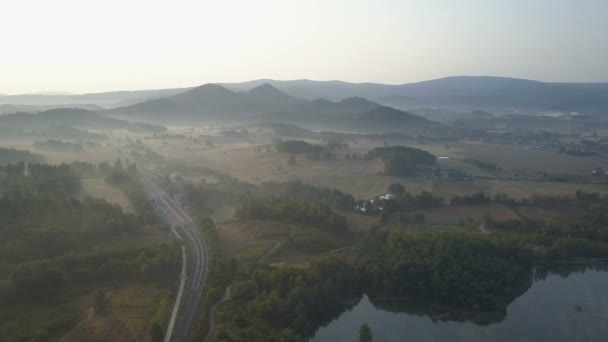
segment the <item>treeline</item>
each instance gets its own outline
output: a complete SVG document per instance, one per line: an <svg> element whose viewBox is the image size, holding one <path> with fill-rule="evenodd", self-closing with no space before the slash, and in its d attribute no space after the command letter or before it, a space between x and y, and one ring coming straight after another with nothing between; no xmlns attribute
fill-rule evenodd
<svg viewBox="0 0 608 342"><path fill-rule="evenodd" d="M276 151L292 154L310 154L323 152L326 149L320 145L316 145L300 140L278 140L275 144Z"/></svg>
<svg viewBox="0 0 608 342"><path fill-rule="evenodd" d="M257 198L252 198L242 202L235 212L237 218L244 219L266 219L277 220L292 223L298 223L313 226L323 230L336 232L341 231L345 231L349 228L347 222L344 216L334 213L329 205L288 198L263 199Z"/></svg>
<svg viewBox="0 0 608 342"><path fill-rule="evenodd" d="M501 169L496 163L478 160L479 159L468 158L464 158L463 161L471 164L481 169L494 172L496 171L500 171Z"/></svg>
<svg viewBox="0 0 608 342"><path fill-rule="evenodd" d="M34 141L33 146L39 149L44 150L56 151L65 152L79 152L83 151L83 146L77 143L65 142L61 140L49 140L45 141Z"/></svg>
<svg viewBox="0 0 608 342"><path fill-rule="evenodd" d="M419 149L396 145L398 146L378 147L373 149L366 155L365 159L380 158L384 164L384 173L388 175L397 176L416 176L418 167L426 165L433 165L437 161L435 156L425 151Z"/></svg>
<svg viewBox="0 0 608 342"><path fill-rule="evenodd" d="M317 203L322 203L334 208L346 209L351 211L356 202L355 198L351 195L334 188L330 188L317 186L306 183L300 180L292 180L285 182L266 182L259 186L259 190L256 194L264 196L289 197L306 201L313 201Z"/></svg>
<svg viewBox="0 0 608 342"><path fill-rule="evenodd" d="M535 206L566 201L571 201L571 197L540 196L536 195L530 198L514 199L505 194L496 194L492 197L482 192L478 192L471 195L454 196L448 201L444 198L440 196L435 196L430 192L424 191L419 194L415 195L408 192L398 194L389 199L378 199L378 205L383 209L375 211L382 211L390 213L398 211L408 211L421 210L441 207L446 206L479 205L494 203L504 204L510 206L527 206L531 205ZM575 196L590 196L595 198L599 194L587 194L583 192ZM365 205L372 206L373 204L358 200L359 205ZM368 210L368 212L374 212L374 210Z"/></svg>
<svg viewBox="0 0 608 342"><path fill-rule="evenodd" d="M16 164L21 162L36 163L41 163L45 161L45 157L40 154L35 154L25 150L19 150L11 148L0 148L0 165L12 164Z"/></svg>
<svg viewBox="0 0 608 342"><path fill-rule="evenodd" d="M137 165L133 162L132 162L127 158L124 159L124 162L119 158L112 163L106 161L96 164L84 162L76 161L67 164L72 170L82 177L93 177L102 176L107 177L112 173L118 171L124 171L130 174L137 174Z"/></svg>
<svg viewBox="0 0 608 342"><path fill-rule="evenodd" d="M49 139L68 139L81 141L86 140L93 140L97 141L104 140L108 140L108 137L104 134L91 132L87 130L83 129L75 128L70 126L60 125L50 125L46 130L39 132L35 132L38 133L33 136L37 138L43 137Z"/></svg>
<svg viewBox="0 0 608 342"><path fill-rule="evenodd" d="M0 196L3 196L2 200L38 198L48 199L51 198L61 198L65 199L74 194L81 189L81 182L78 176L67 164L55 165L51 165L31 163L27 165L27 176L25 163L21 162L16 164L9 164L4 166L0 166Z"/></svg>
<svg viewBox="0 0 608 342"><path fill-rule="evenodd" d="M275 142L275 147L279 152L288 153L291 155L288 161L289 165L296 165L296 159L295 155L301 154L305 154L307 159L312 160L324 160L326 161L337 160L337 155L331 150L339 146L339 144L333 143L328 143L326 146L313 144L300 140L280 140L280 139Z"/></svg>

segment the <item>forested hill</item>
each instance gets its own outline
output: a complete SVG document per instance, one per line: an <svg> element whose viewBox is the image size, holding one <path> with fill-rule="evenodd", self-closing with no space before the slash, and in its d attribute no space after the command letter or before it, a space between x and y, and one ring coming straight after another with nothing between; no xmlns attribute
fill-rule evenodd
<svg viewBox="0 0 608 342"><path fill-rule="evenodd" d="M305 101L290 96L269 85L262 85L246 92L234 92L216 84L206 84L169 97L145 101L132 105L108 110L108 114L116 117L158 122L193 121L205 119L241 119L245 117L250 117L264 113L269 113L288 108Z"/></svg>

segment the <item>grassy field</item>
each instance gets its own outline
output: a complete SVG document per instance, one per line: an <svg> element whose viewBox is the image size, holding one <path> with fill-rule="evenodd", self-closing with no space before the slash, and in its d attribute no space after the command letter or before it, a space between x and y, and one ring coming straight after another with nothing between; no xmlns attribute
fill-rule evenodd
<svg viewBox="0 0 608 342"><path fill-rule="evenodd" d="M303 156L297 156L296 166L287 166L289 155L272 150L267 152L263 147L267 144L259 145L237 142L227 143L223 145L217 144L212 148L185 149L186 141L172 140L167 146L158 141L154 140L148 142L152 148L167 159L180 161L191 165L207 167L227 172L243 181L254 183L259 183L267 181L284 181L299 179L317 185L336 188L360 198L369 198L386 192L388 185L404 180L394 177L380 175L384 166L379 160L372 161L352 160L321 161L309 160ZM431 189L431 182L426 180L413 178L407 180L408 190L416 193ZM357 145L337 152L341 159L343 154L357 152L360 156L379 144L372 145ZM197 175L189 174L188 178L194 180L205 178L204 174Z"/></svg>
<svg viewBox="0 0 608 342"><path fill-rule="evenodd" d="M581 214L580 210L571 206L564 206L544 208L534 207L529 206L527 207L517 207L513 209L521 216L529 219L543 221L557 221L569 218L570 217L574 217Z"/></svg>
<svg viewBox="0 0 608 342"><path fill-rule="evenodd" d="M363 155L375 147L381 146L385 142L362 139L348 142L349 146L335 151L339 160L333 161L321 161L309 160L303 156L297 156L296 166L287 165L288 155L273 150L265 151L271 139L267 136L257 137L253 134L248 137L213 137L216 141L213 147L201 145L192 146L192 141L187 139L172 139L165 145L158 139L144 141L156 151L168 159L224 171L244 181L255 183L267 181L285 181L297 179L316 185L337 188L358 198L367 199L386 192L388 185L397 182L404 184L408 192L415 194L425 191L430 191L449 200L453 196L470 195L481 191L490 195L503 193L515 198L527 198L533 195L569 195L578 189L608 193L608 187L591 184L574 184L497 180L487 179L491 174L463 161L462 158L471 158L496 163L505 169L524 168L530 170L541 170L557 173L588 174L595 166L608 166L608 159L604 156L582 157L560 155L554 152L528 148L521 146L473 142L429 143L422 144L411 141L387 141L388 144L401 144L429 151L437 156L444 156L452 158L438 160L439 167L459 169L477 178L474 182L431 180L418 177L400 178L382 175L383 166L381 161L343 160L345 153ZM204 174L190 174L186 177L195 181L205 178Z"/></svg>
<svg viewBox="0 0 608 342"><path fill-rule="evenodd" d="M286 239L289 235L292 228L290 225L274 222L251 220L245 221L234 221L216 225L219 229L218 238L218 249L224 255L235 256L245 260L256 260L260 258L277 243Z"/></svg>
<svg viewBox="0 0 608 342"><path fill-rule="evenodd" d="M313 227L297 224L289 224L273 221L251 220L240 220L217 225L219 229L218 247L222 255L234 257L247 261L262 261L274 264L302 264L331 253L343 253L356 243L356 237L352 232L334 233L329 233L321 231Z"/></svg>
<svg viewBox="0 0 608 342"><path fill-rule="evenodd" d="M580 175L588 175L596 167L600 166L606 168L608 165L608 158L602 155L582 157L578 156L561 155L554 151L540 150L518 145L506 145L489 143L473 142L462 142L454 144L452 157L477 159L488 162L493 162L506 169L510 169L519 168L531 170L539 170L552 173L564 173Z"/></svg>
<svg viewBox="0 0 608 342"><path fill-rule="evenodd" d="M573 196L577 190L581 190L589 192L597 192L603 195L608 195L608 184L576 183L565 183L547 182L525 181L491 180L481 180L476 182L484 193L491 195L502 193L506 194L514 198L528 198L534 195L548 195Z"/></svg>
<svg viewBox="0 0 608 342"><path fill-rule="evenodd" d="M550 195L562 195L564 194L573 195L578 189L586 192L597 192L603 195L608 195L608 184L592 184L588 183L584 184L572 183L563 183L541 182L519 182L519 185L524 188L535 194Z"/></svg>
<svg viewBox="0 0 608 342"><path fill-rule="evenodd" d="M365 233L371 228L378 223L378 218L373 215L357 214L359 213L347 212L339 211L340 214L345 216L348 223L349 229L350 230L356 233Z"/></svg>
<svg viewBox="0 0 608 342"><path fill-rule="evenodd" d="M100 198L120 206L124 212L134 213L133 206L127 197L117 188L108 184L103 178L82 178L83 195L96 198Z"/></svg>
<svg viewBox="0 0 608 342"><path fill-rule="evenodd" d="M521 218L520 215L502 204L492 203L493 204L473 205L446 207L431 209L424 211L425 217L425 223L442 226L458 226L461 221L465 224L477 223L482 221L485 215L488 214L496 221L501 221Z"/></svg>
<svg viewBox="0 0 608 342"><path fill-rule="evenodd" d="M223 223L231 221L235 219L234 214L235 216L235 210L236 210L234 205L226 205L221 207L220 207L213 212L210 216L215 223Z"/></svg>

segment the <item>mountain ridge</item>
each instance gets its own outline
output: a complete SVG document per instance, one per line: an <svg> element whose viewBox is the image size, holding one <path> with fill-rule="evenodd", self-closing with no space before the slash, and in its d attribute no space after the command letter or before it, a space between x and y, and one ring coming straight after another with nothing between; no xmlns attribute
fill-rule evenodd
<svg viewBox="0 0 608 342"><path fill-rule="evenodd" d="M337 101L352 97L360 97L383 104L400 108L434 106L452 106L473 109L497 107L504 107L537 110L553 110L597 113L608 109L608 83L546 82L508 77L482 76L451 76L442 78L412 83L396 84L385 84L369 82L353 83L335 80L329 81L321 81L304 79L296 80L282 80L262 79L236 83L213 83L235 93L248 92L260 86L265 86L253 92L254 94L265 90L269 93L278 91L290 97L309 100L320 98ZM20 104L50 102L55 104L69 101L73 103L89 103L108 108L118 108L157 98L167 98L199 88L200 87L162 89L139 91L123 91L66 96L11 95L0 97L0 104Z"/></svg>

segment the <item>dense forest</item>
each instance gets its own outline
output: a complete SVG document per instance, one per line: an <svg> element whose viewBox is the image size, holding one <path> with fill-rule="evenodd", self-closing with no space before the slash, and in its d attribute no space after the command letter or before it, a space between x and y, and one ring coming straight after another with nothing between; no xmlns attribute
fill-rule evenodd
<svg viewBox="0 0 608 342"><path fill-rule="evenodd" d="M436 232L410 232L398 233L394 232L387 235L372 236L367 239L378 239L380 243L367 242L360 265L369 282L367 287L368 291L408 298L425 298L440 304L472 311L504 311L507 305L521 290L526 288L530 281L533 256L530 251L497 238L490 238L476 234Z"/></svg>
<svg viewBox="0 0 608 342"><path fill-rule="evenodd" d="M2 166L0 170L0 288L0 334L5 341L28 341L43 336L51 337L64 332L78 321L80 313L72 306L66 305L70 298L86 288L102 284L132 281L138 282L163 279L178 269L180 252L177 245L162 243L135 245L121 247L117 242L144 236L145 225L158 225L158 222L147 219L139 211L135 215L123 213L119 207L98 199L80 198L81 183L78 174L68 165L57 165L29 164L27 175L23 164ZM49 306L59 305L54 317L29 317L20 311L21 307L33 305ZM31 328L24 329L22 324Z"/></svg>
<svg viewBox="0 0 608 342"><path fill-rule="evenodd" d="M327 231L344 231L348 229L348 225L344 216L334 213L328 205L305 201L285 198L283 199L262 200L260 199L250 199L242 202L236 211L236 217L243 219L268 219L282 221L292 223L299 223L309 225Z"/></svg>
<svg viewBox="0 0 608 342"><path fill-rule="evenodd" d="M326 259L313 263L305 269L287 268L273 268L262 265L251 266L241 265L234 271L234 277L240 279L233 284L232 300L226 303L226 311L230 313L225 315L214 336L220 341L268 341L269 335L275 341L305 341L318 325L329 320L345 299L358 296L361 291L361 280L352 264L338 259Z"/></svg>
<svg viewBox="0 0 608 342"><path fill-rule="evenodd" d="M422 166L435 164L436 160L435 156L425 151L419 149L396 145L398 146L378 147L367 153L366 159L379 158L383 161L385 169L384 170L384 174L395 176L416 176L418 167Z"/></svg>

